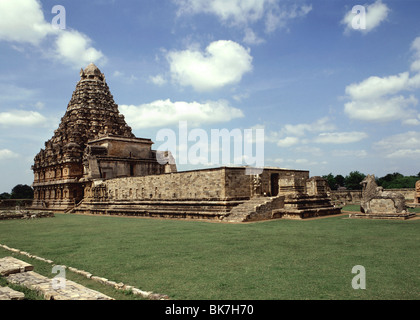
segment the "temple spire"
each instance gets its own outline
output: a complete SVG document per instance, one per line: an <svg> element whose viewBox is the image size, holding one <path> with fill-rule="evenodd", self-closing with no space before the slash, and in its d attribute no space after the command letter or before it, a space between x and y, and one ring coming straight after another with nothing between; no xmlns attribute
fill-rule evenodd
<svg viewBox="0 0 420 320"><path fill-rule="evenodd" d="M90 79L102 81L105 81L105 77L104 75L94 63L90 63L84 70L82 69L81 68L80 75L82 80Z"/></svg>

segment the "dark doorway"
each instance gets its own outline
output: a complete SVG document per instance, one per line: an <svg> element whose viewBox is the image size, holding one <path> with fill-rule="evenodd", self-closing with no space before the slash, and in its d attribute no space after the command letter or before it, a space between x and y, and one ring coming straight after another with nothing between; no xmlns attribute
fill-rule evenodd
<svg viewBox="0 0 420 320"><path fill-rule="evenodd" d="M277 196L279 192L279 174L277 173L273 174L271 174L271 196Z"/></svg>

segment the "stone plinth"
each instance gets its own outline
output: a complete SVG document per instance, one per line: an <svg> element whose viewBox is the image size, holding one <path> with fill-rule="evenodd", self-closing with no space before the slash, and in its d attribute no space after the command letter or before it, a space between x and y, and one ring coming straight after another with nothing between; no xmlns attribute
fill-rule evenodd
<svg viewBox="0 0 420 320"><path fill-rule="evenodd" d="M404 213L396 214L391 213L387 214L383 213L382 214L378 214L352 213L353 214L349 214L349 218L373 219L394 220L405 220L416 217L416 214L412 213Z"/></svg>

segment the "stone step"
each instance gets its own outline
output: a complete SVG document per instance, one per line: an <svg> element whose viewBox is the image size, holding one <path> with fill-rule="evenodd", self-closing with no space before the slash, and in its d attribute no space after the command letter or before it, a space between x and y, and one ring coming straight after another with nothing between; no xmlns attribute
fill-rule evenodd
<svg viewBox="0 0 420 320"><path fill-rule="evenodd" d="M8 282L26 287L27 288L36 291L42 295L48 300L114 300L114 299L94 290L85 287L79 284L63 278L63 283L59 285L53 285L53 279L48 278L32 271L27 271L27 272L11 274L5 278Z"/></svg>
<svg viewBox="0 0 420 320"><path fill-rule="evenodd" d="M5 257L1 259L0 260L0 275L3 276L7 276L11 274L29 271L31 271L35 268L33 266L25 262L20 260L13 257Z"/></svg>
<svg viewBox="0 0 420 320"><path fill-rule="evenodd" d="M25 296L24 297L24 293L16 291L8 287L0 287L0 300L23 300Z"/></svg>
<svg viewBox="0 0 420 320"><path fill-rule="evenodd" d="M260 207L269 203L273 201L274 198L270 197L260 197L256 198L253 198L237 206L232 209L229 215L224 218L224 221L231 222L241 222L246 220L248 216L257 211L259 207Z"/></svg>

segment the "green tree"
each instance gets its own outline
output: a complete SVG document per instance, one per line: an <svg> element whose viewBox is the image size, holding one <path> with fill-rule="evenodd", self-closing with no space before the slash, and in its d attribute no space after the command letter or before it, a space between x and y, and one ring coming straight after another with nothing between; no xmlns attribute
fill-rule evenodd
<svg viewBox="0 0 420 320"><path fill-rule="evenodd" d="M0 196L0 200L6 199L10 199L11 195L9 193L5 192L3 193L1 193Z"/></svg>
<svg viewBox="0 0 420 320"><path fill-rule="evenodd" d="M395 189L404 188L414 188L415 184L418 179L418 177L414 176L405 176L397 172L394 173L385 175L385 176L380 178L377 180L378 184L379 185L383 187L385 189L390 189L397 188Z"/></svg>
<svg viewBox="0 0 420 320"><path fill-rule="evenodd" d="M365 174L361 173L358 171L351 171L345 178L345 187L350 190L360 190L362 189L362 185L360 184L364 179L366 177Z"/></svg>
<svg viewBox="0 0 420 320"><path fill-rule="evenodd" d="M31 186L19 184L12 189L11 198L12 199L33 199L34 195L34 192Z"/></svg>
<svg viewBox="0 0 420 320"><path fill-rule="evenodd" d="M327 174L329 175L325 175L321 177L324 178L327 182L329 186L331 189L332 190L336 190L337 188L337 184L334 177L332 173Z"/></svg>
<svg viewBox="0 0 420 320"><path fill-rule="evenodd" d="M345 177L341 175L337 175L336 174L335 179L337 185L337 189L339 187L341 187L345 186Z"/></svg>

